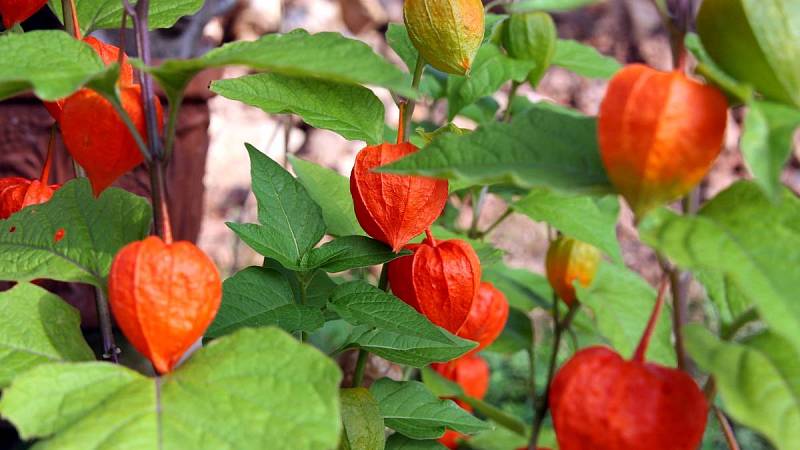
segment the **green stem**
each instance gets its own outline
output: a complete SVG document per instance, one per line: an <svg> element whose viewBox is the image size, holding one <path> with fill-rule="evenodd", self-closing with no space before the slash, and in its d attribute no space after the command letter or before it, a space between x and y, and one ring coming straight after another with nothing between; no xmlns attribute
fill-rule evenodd
<svg viewBox="0 0 800 450"><path fill-rule="evenodd" d="M544 393L539 400L534 416L529 448L531 450L536 450L540 431L548 410L549 404L549 393L557 363L557 358L563 333L569 328L573 319L579 308L579 302L570 308L563 321L559 321L558 298L554 293L552 311L555 329L554 342L548 369L547 380Z"/></svg>
<svg viewBox="0 0 800 450"><path fill-rule="evenodd" d="M473 211L472 212L472 221L467 235L471 238L477 238L481 236L481 234L478 229L479 222L488 193L488 186L484 186L479 189L473 189L472 194Z"/></svg>
<svg viewBox="0 0 800 450"><path fill-rule="evenodd" d="M353 383L352 387L359 387L362 385L366 364L369 354L369 352L363 349L359 349L358 356L354 373L353 378Z"/></svg>
<svg viewBox="0 0 800 450"><path fill-rule="evenodd" d="M169 113L167 121L165 140L165 147L164 145L165 152L164 161L169 162L173 153L177 124L179 113L184 98L184 94L182 91L173 98L171 96L168 103Z"/></svg>
<svg viewBox="0 0 800 450"><path fill-rule="evenodd" d="M481 400L465 395L460 395L458 399L469 405L499 425L521 436L528 436L527 428L523 422L492 405Z"/></svg>
<svg viewBox="0 0 800 450"><path fill-rule="evenodd" d="M65 31L76 39L81 39L81 32L77 16L77 8L76 10L75 0L62 0L62 14Z"/></svg>
<svg viewBox="0 0 800 450"><path fill-rule="evenodd" d="M733 429L729 421L720 409L720 408L715 405L713 408L716 418L719 424L725 438L729 450L740 450L740 447L738 443Z"/></svg>
<svg viewBox="0 0 800 450"><path fill-rule="evenodd" d="M509 92L508 97L507 105L502 117L502 122L510 122L511 118L511 112L513 100L515 97L517 91L521 84L517 81L513 81Z"/></svg>
<svg viewBox="0 0 800 450"><path fill-rule="evenodd" d="M407 100L402 120L403 122L400 127L400 140L403 142L407 142L411 125L413 113L416 105L416 100L412 99ZM426 64L424 59L421 54L418 57L412 82L412 88L416 91L418 89Z"/></svg>
<svg viewBox="0 0 800 450"><path fill-rule="evenodd" d="M478 235L481 239L488 235L498 226L509 217L512 215L513 211L510 206L501 216L484 231Z"/></svg>
<svg viewBox="0 0 800 450"><path fill-rule="evenodd" d="M115 338L113 332L113 324L109 304L104 292L102 288L95 288L96 306L98 317L98 321L101 333L103 344L103 359L108 360L116 364L118 363L118 356L120 351L115 342Z"/></svg>

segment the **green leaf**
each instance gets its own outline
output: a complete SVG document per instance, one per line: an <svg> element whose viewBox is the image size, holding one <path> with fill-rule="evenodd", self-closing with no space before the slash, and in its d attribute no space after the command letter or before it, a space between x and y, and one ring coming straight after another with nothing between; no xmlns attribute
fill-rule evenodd
<svg viewBox="0 0 800 450"><path fill-rule="evenodd" d="M688 33L685 39L685 44L686 48L695 58L697 62L696 72L700 74L707 79L710 83L714 84L722 90L731 98L736 102L742 103L749 103L752 99L754 95L753 89L750 85L740 82L728 74L715 63L708 54L702 44L697 34L692 33Z"/></svg>
<svg viewBox="0 0 800 450"><path fill-rule="evenodd" d="M385 34L386 39L388 44L403 61L410 72L415 70L418 57L418 52L411 41L406 28L403 24L390 23Z"/></svg>
<svg viewBox="0 0 800 450"><path fill-rule="evenodd" d="M313 200L320 206L327 229L327 233L336 236L361 235L365 234L355 215L352 197L350 192L349 179L332 170L290 155L289 159L299 180Z"/></svg>
<svg viewBox="0 0 800 450"><path fill-rule="evenodd" d="M616 235L616 227L619 210L619 204L616 196L611 196L600 199L568 193L564 193L544 188L533 189L526 197L519 200L512 205L514 210L528 216L534 220L548 223L566 235L598 247L618 263L622 263L622 255Z"/></svg>
<svg viewBox="0 0 800 450"><path fill-rule="evenodd" d="M497 427L493 430L482 432L472 437L469 441L469 448L477 450L506 450L522 448L527 448L529 438L510 431L502 427ZM544 440L541 436L539 440L540 449ZM543 427L542 434L548 429Z"/></svg>
<svg viewBox="0 0 800 450"><path fill-rule="evenodd" d="M389 437L386 443L385 450L446 450L446 447L435 440L417 440L406 437L399 433L396 433Z"/></svg>
<svg viewBox="0 0 800 450"><path fill-rule="evenodd" d="M214 81L211 85L211 91L223 96L261 109L268 113L278 114L291 113L301 116L303 120L313 127L331 130L350 140L363 140L371 144L381 143L384 124L384 106L371 90L361 86L306 77L289 76L276 73L264 73L232 79Z"/></svg>
<svg viewBox="0 0 800 450"><path fill-rule="evenodd" d="M148 378L122 366L102 363L44 364L16 378L9 389L4 391L0 407L3 417L11 421L24 439L40 438L37 449L78 448L84 450L98 450L109 446L129 448L187 448L203 450L262 448L266 441L274 448L309 449L334 448L338 443L341 424L338 395L341 373L335 363L310 346L301 344L277 328L241 329L232 335L214 341L193 355L187 363L174 372L158 378Z"/></svg>
<svg viewBox="0 0 800 450"><path fill-rule="evenodd" d="M622 266L604 263L599 267L592 284L586 289L576 282L577 295L582 304L593 310L599 331L624 358L632 356L646 326L656 300L656 292L648 283L637 274ZM647 360L674 367L676 360L671 339L671 329L668 309L665 307L661 314L647 351Z"/></svg>
<svg viewBox="0 0 800 450"><path fill-rule="evenodd" d="M43 363L94 360L94 354L83 338L80 328L80 317L78 312L58 297L39 287L31 284L21 283L9 290L0 293L0 388L6 387L15 376Z"/></svg>
<svg viewBox="0 0 800 450"><path fill-rule="evenodd" d="M294 76L311 77L342 83L375 85L386 88L406 97L416 97L416 92L411 87L411 77L378 55L366 44L360 41L346 38L338 33L326 32L314 34L299 29L285 34L268 34L255 41L242 41L231 43L210 51L201 57L187 60L168 60L158 67L148 69L168 91L180 91L197 73L206 68L233 65L243 65L253 69Z"/></svg>
<svg viewBox="0 0 800 450"><path fill-rule="evenodd" d="M83 34L87 35L96 29L120 29L123 10L123 2L111 0L75 0L79 23ZM148 17L148 29L171 28L181 17L195 14L203 5L203 0L151 0ZM49 7L62 23L63 21L61 0L49 0ZM132 21L129 17L127 23L128 29L133 27Z"/></svg>
<svg viewBox="0 0 800 450"><path fill-rule="evenodd" d="M433 394L421 383L414 381L397 382L386 378L382 378L374 383L370 389L373 395L378 400L385 425L412 439L434 439L442 436L447 428L466 434L472 434L491 428L489 424L479 420L458 406L450 400L441 400Z"/></svg>
<svg viewBox="0 0 800 450"><path fill-rule="evenodd" d="M521 0L508 6L509 11L515 13L539 10L558 12L567 11L580 8L594 3L598 3L601 0Z"/></svg>
<svg viewBox="0 0 800 450"><path fill-rule="evenodd" d="M622 65L614 59L603 55L592 47L573 40L562 40L557 41L555 53L551 62L554 65L560 66L577 74L589 78L609 79L618 71L622 68Z"/></svg>
<svg viewBox="0 0 800 450"><path fill-rule="evenodd" d="M486 43L480 48L474 61L468 77L458 76L449 76L447 85L448 107L449 120L451 120L465 107L485 96L493 94L507 81L512 80L520 82L525 80L528 74L535 66L535 62L518 60L506 56L496 45Z"/></svg>
<svg viewBox="0 0 800 450"><path fill-rule="evenodd" d="M687 349L699 366L713 375L727 412L737 421L762 433L780 450L800 449L800 367L798 363L800 356L795 347L777 335L766 333L758 335L741 344L722 342L701 326L691 325L685 329Z"/></svg>
<svg viewBox="0 0 800 450"><path fill-rule="evenodd" d="M496 288L502 291L506 296L510 306L524 313L528 313L536 307L549 308L552 303L552 289L544 276L525 269L511 268L504 264L498 264L483 271L483 280L492 282Z"/></svg>
<svg viewBox="0 0 800 450"><path fill-rule="evenodd" d="M367 388L342 389L340 393L341 411L344 428L342 435L342 441L339 448L343 450L383 449L385 444L384 424L377 401Z"/></svg>
<svg viewBox="0 0 800 450"><path fill-rule="evenodd" d="M312 199L301 184L277 163L251 145L246 144L251 162L251 172L253 191L257 200L260 225L227 223L229 227L246 243L260 254L273 258L289 269L301 269L302 259L325 234L325 225L320 208Z"/></svg>
<svg viewBox="0 0 800 450"><path fill-rule="evenodd" d="M772 331L782 335L800 349L800 305L795 296L796 280L800 280L800 199L785 189L778 205L771 202L756 184L742 181L731 186L705 205L696 216L682 217L663 209L649 214L638 227L642 240L667 256L681 267L692 270L714 270L728 277L755 306Z"/></svg>
<svg viewBox="0 0 800 450"><path fill-rule="evenodd" d="M151 218L151 208L145 199L117 188L106 189L98 199L94 197L87 179L77 179L67 182L47 203L28 207L0 223L0 280L27 281L43 278L69 282L87 283L104 289L112 259L123 246L133 241L142 239L149 234ZM54 235L63 229L63 238L57 241Z"/></svg>
<svg viewBox="0 0 800 450"><path fill-rule="evenodd" d="M294 304L294 297L290 284L282 274L274 270L260 267L248 267L224 281L222 303L214 321L206 332L206 337L215 338L228 334L242 327L254 327L277 326L289 332L300 331L313 331L324 325L324 318L319 308Z"/></svg>
<svg viewBox="0 0 800 450"><path fill-rule="evenodd" d="M500 106L494 98L490 96L486 96L479 99L475 102L462 109L459 114L460 115L473 121L480 125L494 121L500 108ZM447 125L449 125L457 128L452 122Z"/></svg>
<svg viewBox="0 0 800 450"><path fill-rule="evenodd" d="M51 101L70 95L90 80L105 70L105 66L100 58L89 45L74 39L63 31L33 31L21 34L15 33L0 35L0 78L0 100L31 90L38 98Z"/></svg>
<svg viewBox="0 0 800 450"><path fill-rule="evenodd" d="M499 183L509 183L524 188L541 186L577 192L610 193L612 189L600 159L596 135L596 119L565 108L545 103L538 103L535 107L515 117L511 124L495 123L480 127L474 132L464 135L446 135L436 140L422 150L391 164L382 167L379 171L444 178L470 185L485 185Z"/></svg>
<svg viewBox="0 0 800 450"><path fill-rule="evenodd" d="M335 239L311 251L304 265L307 268L318 268L327 272L334 273L357 268L368 267L388 262L411 252L394 253L388 246L381 242L365 236L343 236Z"/></svg>
<svg viewBox="0 0 800 450"><path fill-rule="evenodd" d="M356 326L349 340L349 346L358 346L396 363L420 367L435 362L443 362L457 358L475 347L475 343L457 337L430 322L427 318L394 296L362 281L353 281L338 286L331 295L330 306L342 319Z"/></svg>
<svg viewBox="0 0 800 450"><path fill-rule="evenodd" d="M795 131L800 124L800 110L780 104L763 101L752 101L748 106L748 110L741 139L741 151L758 185L772 198L777 200L781 195L781 175L784 167L792 151L792 139Z"/></svg>
<svg viewBox="0 0 800 450"><path fill-rule="evenodd" d="M696 270L692 273L704 286L709 297L717 308L722 324L726 326L731 324L750 310L751 304L750 300L742 294L741 289L737 287L730 275L724 275L717 271L713 270Z"/></svg>

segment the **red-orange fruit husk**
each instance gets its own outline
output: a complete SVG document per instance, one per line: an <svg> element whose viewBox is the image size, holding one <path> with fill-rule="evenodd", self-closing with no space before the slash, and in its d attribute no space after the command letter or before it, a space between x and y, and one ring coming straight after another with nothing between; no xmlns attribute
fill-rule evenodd
<svg viewBox="0 0 800 450"><path fill-rule="evenodd" d="M601 106L598 119L598 134L602 160L611 181L617 190L627 201L638 217L654 208L683 196L701 181L721 151L726 125L728 103L723 94L715 88L690 79L680 71L663 72L638 64L632 64L619 71L611 81Z"/></svg>
<svg viewBox="0 0 800 450"><path fill-rule="evenodd" d="M489 367L485 360L475 355L462 356L462 357L447 363L437 364L432 364L431 367L445 378L458 384L467 396L481 400L484 398L489 387L490 371ZM451 449L456 449L459 441L468 437L452 430L447 430L445 434L438 440L441 444ZM464 409L471 412L472 408L467 404L458 400L454 399L457 404Z"/></svg>
<svg viewBox="0 0 800 450"><path fill-rule="evenodd" d="M550 392L550 404L559 446L563 450L696 450L700 443L705 429L708 407L704 396L692 378L682 371L642 362L627 361L610 349L603 347L591 347L579 351L557 373Z"/></svg>
<svg viewBox="0 0 800 450"><path fill-rule="evenodd" d="M97 196L118 178L143 162L143 156L133 137L110 103L100 95L90 90L81 90L66 101L61 118L61 127L65 146L77 163L85 169L91 182L94 194ZM146 142L146 129L143 103L139 84L119 89L122 105ZM160 133L163 128L163 112L158 99L154 99L157 111L157 120Z"/></svg>
<svg viewBox="0 0 800 450"><path fill-rule="evenodd" d="M407 143L393 144L385 143L380 145L364 147L358 154L350 177L350 186L356 216L363 229L372 237L387 244L396 252L430 226L439 216L443 210L448 196L448 181L424 177L378 173L371 171L378 167L392 162L417 151L417 147Z"/></svg>
<svg viewBox="0 0 800 450"><path fill-rule="evenodd" d="M183 355L203 334L214 318L220 305L222 289L219 272L210 258L192 243L181 241L167 244L159 238L151 236L142 241L138 241L125 246L114 258L109 275L109 300L113 314L121 330L137 350L149 359L159 373L167 373L171 371Z"/></svg>
<svg viewBox="0 0 800 450"><path fill-rule="evenodd" d="M500 335L504 328L509 315L509 306L505 295L492 284L488 282L481 282L477 296L474 300L467 319L459 331L458 336L479 343L478 347L468 354L474 354L490 345Z"/></svg>
<svg viewBox="0 0 800 450"><path fill-rule="evenodd" d="M113 45L105 43L93 37L89 36L82 40L91 46L101 58L105 65L109 65L119 62L119 55L120 49ZM134 84L133 73L133 69L131 65L128 61L128 57L123 52L118 85L124 87ZM61 116L65 102L72 97L68 97L54 102L44 102L44 106L56 121L60 121Z"/></svg>
<svg viewBox="0 0 800 450"><path fill-rule="evenodd" d="M547 253L545 262L547 277L551 286L558 295L566 304L571 306L577 299L573 283L577 280L582 287L588 287L593 280L601 259L601 253L597 248L589 244L565 236L561 236L551 243Z"/></svg>
<svg viewBox="0 0 800 450"><path fill-rule="evenodd" d="M460 240L451 240L432 242L426 239L423 243L409 245L404 247L414 253L391 261L388 266L388 278L392 293L424 315L433 323L444 328L452 333L457 334L466 321L480 285L481 273L480 260L470 245Z"/></svg>
<svg viewBox="0 0 800 450"><path fill-rule="evenodd" d="M631 360L625 360L611 349L600 346L589 347L576 353L556 374L549 392L549 403L560 450L696 450L702 440L707 420L708 405L704 395L692 378L680 370L645 362L646 350L664 300L667 283L663 281L654 309L641 340Z"/></svg>
<svg viewBox="0 0 800 450"><path fill-rule="evenodd" d="M18 177L8 178L0 179L0 219L6 219L15 213L28 206L47 202L61 185L48 185L38 180L30 180Z"/></svg>
<svg viewBox="0 0 800 450"><path fill-rule="evenodd" d="M431 365L433 369L445 378L458 384L464 391L467 396L481 400L485 397L489 387L490 370L488 365L484 359L476 355L465 355L455 360L445 363L435 363ZM456 399L457 404L467 411L473 411L469 405Z"/></svg>
<svg viewBox="0 0 800 450"><path fill-rule="evenodd" d="M6 30L11 29L14 25L22 22L28 19L46 4L48 0L0 0L0 17L2 15L3 25Z"/></svg>

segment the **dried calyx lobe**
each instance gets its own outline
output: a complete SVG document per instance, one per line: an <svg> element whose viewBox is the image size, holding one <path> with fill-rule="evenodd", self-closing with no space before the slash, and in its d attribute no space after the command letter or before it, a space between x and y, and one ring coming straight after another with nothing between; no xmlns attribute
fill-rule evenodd
<svg viewBox="0 0 800 450"><path fill-rule="evenodd" d="M363 229L372 237L389 245L394 251L398 251L412 239L420 234L438 218L445 206L448 194L448 181L424 177L389 174L374 172L373 169L397 160L419 150L410 143L384 144L363 148L357 156L350 180L350 185L356 216Z"/></svg>
<svg viewBox="0 0 800 450"><path fill-rule="evenodd" d="M433 323L457 335L467 320L480 285L481 269L479 259L470 245L460 240L437 241L430 236L420 244L412 244L405 247L412 255L401 257L389 263L388 270L389 284L394 294L428 318Z"/></svg>

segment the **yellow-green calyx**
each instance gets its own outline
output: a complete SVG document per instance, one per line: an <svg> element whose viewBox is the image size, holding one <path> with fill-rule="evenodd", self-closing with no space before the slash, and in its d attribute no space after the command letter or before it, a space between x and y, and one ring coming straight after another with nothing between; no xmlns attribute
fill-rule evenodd
<svg viewBox="0 0 800 450"><path fill-rule="evenodd" d="M411 41L427 63L437 69L447 73L463 75L469 72L476 54L482 42L484 34L484 12L481 0L405 0L404 5L404 19Z"/></svg>

